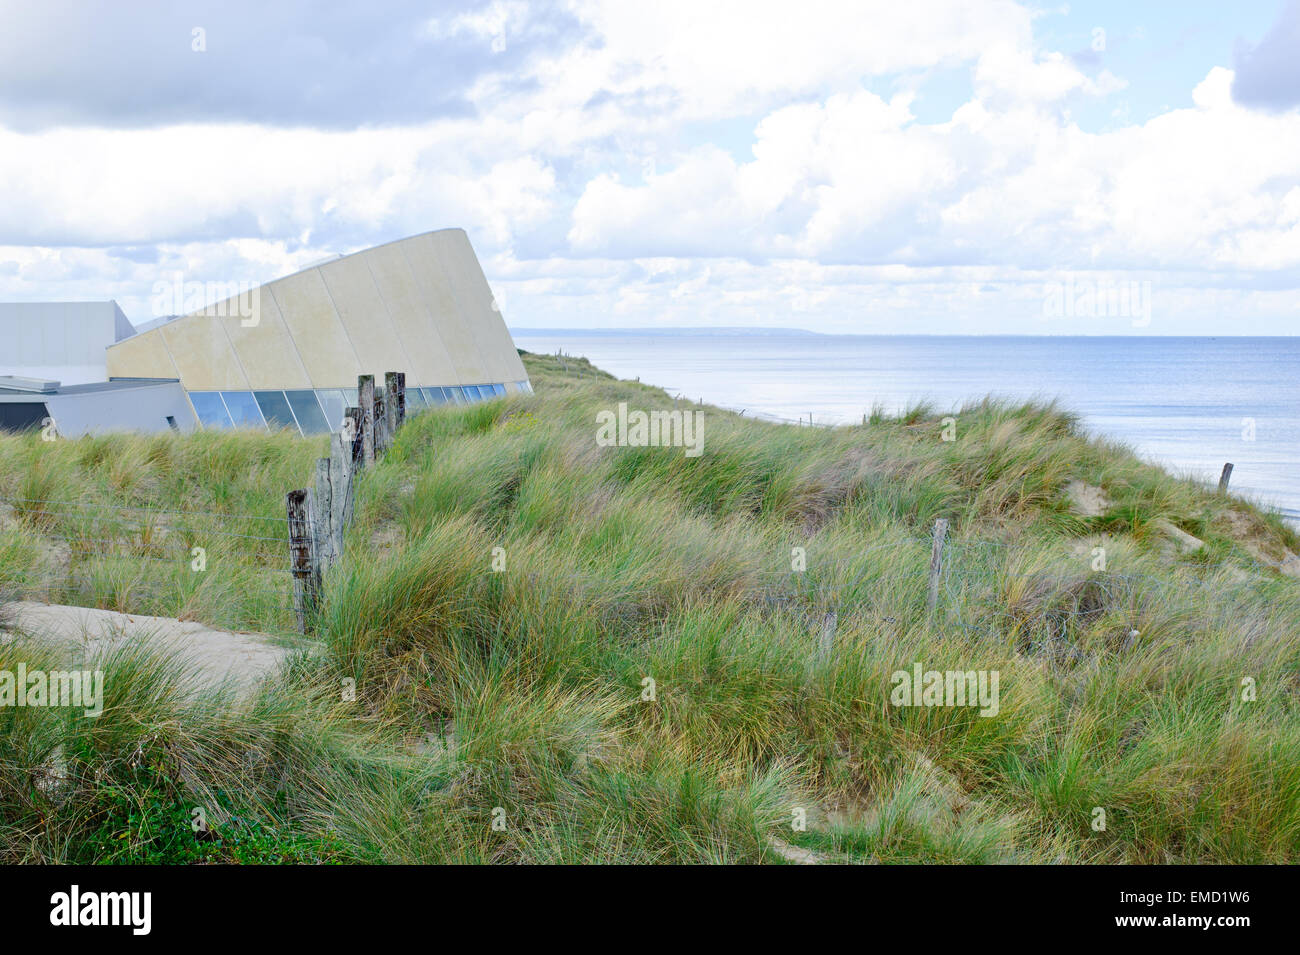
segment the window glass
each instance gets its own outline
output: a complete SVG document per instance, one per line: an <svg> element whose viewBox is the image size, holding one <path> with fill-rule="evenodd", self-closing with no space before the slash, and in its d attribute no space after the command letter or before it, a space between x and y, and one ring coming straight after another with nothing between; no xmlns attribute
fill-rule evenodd
<svg viewBox="0 0 1300 955"><path fill-rule="evenodd" d="M337 431L342 425L346 404L346 400L342 390L332 389L316 391L316 395L325 414L329 431Z"/></svg>
<svg viewBox="0 0 1300 955"><path fill-rule="evenodd" d="M505 385L501 383L491 385L491 387L497 396L506 396L506 390Z"/></svg>
<svg viewBox="0 0 1300 955"><path fill-rule="evenodd" d="M304 390L285 391L285 393L303 434L322 434L329 433L331 429L314 391Z"/></svg>
<svg viewBox="0 0 1300 955"><path fill-rule="evenodd" d="M219 392L190 392L189 396L200 421L204 428L227 428L231 426L230 419Z"/></svg>
<svg viewBox="0 0 1300 955"><path fill-rule="evenodd" d="M347 407L359 407L359 395L356 387L341 389Z"/></svg>
<svg viewBox="0 0 1300 955"><path fill-rule="evenodd" d="M406 392L406 400L408 413L423 410L426 404L422 391L418 388L407 387Z"/></svg>
<svg viewBox="0 0 1300 955"><path fill-rule="evenodd" d="M254 393L257 402L269 427L273 429L287 428L296 431L298 427L284 393L280 391L259 391Z"/></svg>
<svg viewBox="0 0 1300 955"><path fill-rule="evenodd" d="M466 398L461 388L456 386L444 387L444 390L448 394L451 401L458 404L466 403Z"/></svg>
<svg viewBox="0 0 1300 955"><path fill-rule="evenodd" d="M468 400L474 402L476 402L483 397L480 391L479 386L475 385L467 385L462 387Z"/></svg>
<svg viewBox="0 0 1300 955"><path fill-rule="evenodd" d="M41 428L49 416L47 405L41 402L2 402L0 406L0 432L7 431L18 431Z"/></svg>
<svg viewBox="0 0 1300 955"><path fill-rule="evenodd" d="M251 392L243 391L239 392L225 392L221 393L232 421L235 427L250 427L260 429L266 429L265 421Z"/></svg>
<svg viewBox="0 0 1300 955"><path fill-rule="evenodd" d="M531 394L533 393L533 389L529 381L525 380L518 383L519 390L525 393Z"/></svg>

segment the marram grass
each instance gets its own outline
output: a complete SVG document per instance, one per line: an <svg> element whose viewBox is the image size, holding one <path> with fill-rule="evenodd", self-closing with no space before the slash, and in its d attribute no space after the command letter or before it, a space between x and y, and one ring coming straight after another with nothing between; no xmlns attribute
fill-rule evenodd
<svg viewBox="0 0 1300 955"><path fill-rule="evenodd" d="M595 415L618 407L673 409L663 391L611 378L580 359L525 355L537 394L421 413L410 421L386 459L363 479L343 563L329 574L315 652L296 657L254 697L190 685L186 663L129 646L103 662L112 703L96 721L57 710L0 708L0 860L13 861L483 862L1292 863L1300 859L1300 584L1270 567L1300 542L1279 517L1143 464L1125 448L1083 436L1072 416L1050 404L1008 405L985 399L954 410L955 440L942 440L944 410L916 407L894 418L870 408L867 425L829 429L774 424L702 407L703 455L672 448L598 446ZM0 537L0 585L8 595L181 616L219 626L276 632L289 628L281 544L253 532L251 517L282 514L284 491L306 483L324 444L277 435L205 434L42 443L37 436L0 438ZM996 716L968 706L893 706L889 695L895 672L924 669L997 672L1000 690ZM926 610L931 525L951 521L937 606ZM0 669L49 657L38 635L0 644ZM1103 489L1107 506L1092 516L1078 512L1065 489L1074 480ZM210 569L201 577L164 563L208 541ZM1163 530L1170 524L1206 542L1188 554ZM201 839L189 824L196 808L213 823ZM105 512L28 502L77 501Z"/></svg>

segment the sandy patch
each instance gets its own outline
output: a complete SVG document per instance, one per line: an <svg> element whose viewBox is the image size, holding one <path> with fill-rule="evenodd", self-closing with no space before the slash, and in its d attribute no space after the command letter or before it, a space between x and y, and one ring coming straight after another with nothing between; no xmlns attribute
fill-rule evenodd
<svg viewBox="0 0 1300 955"><path fill-rule="evenodd" d="M107 651L135 639L155 641L167 652L182 655L191 663L196 681L200 686L216 686L228 678L245 690L279 667L291 651L266 634L230 632L212 629L195 622L87 608L20 601L1 605L0 626L13 632L23 632L51 645L96 652ZM4 639L4 630L0 628L0 639Z"/></svg>
<svg viewBox="0 0 1300 955"><path fill-rule="evenodd" d="M789 863L800 865L816 865L822 862L821 856L811 850L792 845L778 838L770 837L768 843L770 848Z"/></svg>

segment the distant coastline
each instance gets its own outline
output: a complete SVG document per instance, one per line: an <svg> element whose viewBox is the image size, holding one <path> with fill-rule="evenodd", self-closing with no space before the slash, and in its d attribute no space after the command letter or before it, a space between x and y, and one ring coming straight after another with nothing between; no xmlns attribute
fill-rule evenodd
<svg viewBox="0 0 1300 955"><path fill-rule="evenodd" d="M1173 339L1214 341L1221 339L1244 340L1290 340L1300 336L1300 332L1290 335L1251 335L1223 334L1209 335L1141 334L1051 333L1037 334L969 332L824 332L788 327L717 326L676 326L619 328L543 327L527 327L509 326L510 335L521 338L572 336L595 337L644 337L652 335L682 337L776 337L908 339L913 338L1026 339Z"/></svg>

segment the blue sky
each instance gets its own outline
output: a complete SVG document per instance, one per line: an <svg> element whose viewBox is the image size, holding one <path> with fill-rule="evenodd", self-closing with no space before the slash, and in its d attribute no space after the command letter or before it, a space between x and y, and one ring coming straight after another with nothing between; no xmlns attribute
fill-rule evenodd
<svg viewBox="0 0 1300 955"><path fill-rule="evenodd" d="M1086 334L1294 334L1300 322L1300 1L1025 4L1004 0L916 0L906 3L663 0L651 6L596 0L531 5L507 0L455 5L376 0L363 6L308 2L136 3L118 8L58 0L0 3L0 300L117 299L135 322L150 320L155 282L263 282L326 257L442 226L465 227L512 327L793 326L831 332Z"/></svg>

